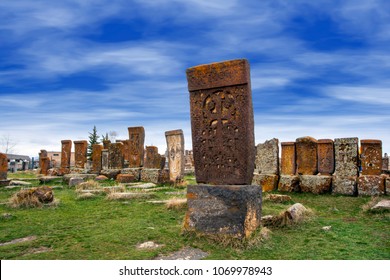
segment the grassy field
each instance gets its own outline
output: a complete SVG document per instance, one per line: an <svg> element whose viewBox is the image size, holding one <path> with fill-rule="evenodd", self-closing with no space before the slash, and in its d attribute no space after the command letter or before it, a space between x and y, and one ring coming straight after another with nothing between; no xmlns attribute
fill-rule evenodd
<svg viewBox="0 0 390 280"><path fill-rule="evenodd" d="M164 200L174 196L184 198L185 194L175 195L166 192L185 191L185 187L167 189L156 191L153 198L124 201L109 201L103 193L91 199L79 200L75 190L65 186L54 190L54 194L59 203L56 207L45 207L37 209L11 209L6 203L11 196L20 189L0 189L0 244L16 239L33 236L37 239L26 242L0 246L0 259L78 259L93 260L104 259L108 260L127 259L139 260L152 259L160 255L166 255L184 247L198 248L208 253L207 259L274 259L278 260L305 259L337 260L344 259L390 259L390 213L373 213L363 210L363 206L371 201L371 197L350 197L326 195L290 194L292 201L287 203L276 203L265 200L263 204L263 215L279 213L295 202L301 203L313 211L314 215L303 224L273 229L269 239L247 248L235 248L223 245L201 238L181 234L181 229L186 209L172 210L166 208L164 204L150 204L147 200ZM139 250L135 246L147 241L153 241L164 246L155 249ZM331 230L323 231L323 226L331 226Z"/></svg>

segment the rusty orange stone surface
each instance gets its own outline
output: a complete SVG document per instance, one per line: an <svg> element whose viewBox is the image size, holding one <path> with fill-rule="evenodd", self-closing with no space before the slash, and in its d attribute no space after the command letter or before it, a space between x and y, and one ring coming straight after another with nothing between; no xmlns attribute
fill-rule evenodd
<svg viewBox="0 0 390 280"><path fill-rule="evenodd" d="M102 155L103 145L99 144L93 144L92 149L92 172L95 173L99 173L102 169Z"/></svg>
<svg viewBox="0 0 390 280"><path fill-rule="evenodd" d="M47 175L48 175L48 171L50 168L50 158L48 157L41 157L40 160L40 174Z"/></svg>
<svg viewBox="0 0 390 280"><path fill-rule="evenodd" d="M262 192L267 192L276 190L278 186L278 182L279 176L274 174L254 174L252 182L252 185L261 186Z"/></svg>
<svg viewBox="0 0 390 280"><path fill-rule="evenodd" d="M297 174L302 175L316 175L318 171L317 150L317 140L311 137L307 136L296 139L296 169Z"/></svg>
<svg viewBox="0 0 390 280"><path fill-rule="evenodd" d="M0 153L0 180L7 180L8 164L8 159L6 154L2 153Z"/></svg>
<svg viewBox="0 0 390 280"><path fill-rule="evenodd" d="M333 174L335 167L334 145L334 141L330 139L322 139L318 140L318 148L317 152L318 162L318 173L322 174L323 175L329 175Z"/></svg>
<svg viewBox="0 0 390 280"><path fill-rule="evenodd" d="M358 177L357 183L357 187L358 195L363 195L376 196L385 194L386 190L385 183L385 177L376 175L362 175Z"/></svg>
<svg viewBox="0 0 390 280"><path fill-rule="evenodd" d="M61 165L60 172L63 174L68 174L70 171L71 152L72 146L72 141L70 140L62 140L61 142L62 146L61 153Z"/></svg>
<svg viewBox="0 0 390 280"><path fill-rule="evenodd" d="M116 180L119 183L130 183L135 181L136 180L134 175L130 174L118 174Z"/></svg>
<svg viewBox="0 0 390 280"><path fill-rule="evenodd" d="M197 182L218 185L247 185L251 183L253 177L255 154L253 109L250 82L250 70L248 61L244 59L233 60L197 66L187 69L186 73L190 95L191 124L194 161L196 177Z"/></svg>
<svg viewBox="0 0 390 280"><path fill-rule="evenodd" d="M154 146L146 146L145 151L144 164L144 168L160 169L161 163L161 157L158 152L158 147Z"/></svg>
<svg viewBox="0 0 390 280"><path fill-rule="evenodd" d="M123 153L124 145L122 142L118 142L116 143L111 143L108 150L108 165L109 169L122 169L124 166L124 158Z"/></svg>
<svg viewBox="0 0 390 280"><path fill-rule="evenodd" d="M295 175L296 171L296 149L295 142L281 142L281 174L284 175Z"/></svg>
<svg viewBox="0 0 390 280"><path fill-rule="evenodd" d="M128 127L129 139L129 166L130 168L134 168L143 166L144 156L144 148L145 132L144 127Z"/></svg>
<svg viewBox="0 0 390 280"><path fill-rule="evenodd" d="M361 152L360 156L362 172L362 175L380 175L382 168L382 140L365 139L360 141L361 143Z"/></svg>
<svg viewBox="0 0 390 280"><path fill-rule="evenodd" d="M87 157L88 141L84 140L79 140L81 141L74 141L75 151L75 167L78 168L84 168L87 161Z"/></svg>

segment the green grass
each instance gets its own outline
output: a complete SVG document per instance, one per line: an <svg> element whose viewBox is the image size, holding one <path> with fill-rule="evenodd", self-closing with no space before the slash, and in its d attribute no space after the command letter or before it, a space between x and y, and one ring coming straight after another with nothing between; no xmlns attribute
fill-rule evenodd
<svg viewBox="0 0 390 280"><path fill-rule="evenodd" d="M297 194L289 194L293 201L288 203L280 204L267 201L263 201L263 215L279 213L295 202L299 202L315 212L311 219L300 225L282 228L272 230L270 239L251 247L239 249L219 244L202 238L180 234L185 210L167 210L164 205L147 203L145 199L126 201L108 201L103 194L91 199L78 200L74 189L64 188L54 190L55 197L61 201L56 208L45 207L40 209L13 209L4 204L0 204L0 214L9 213L13 217L7 218L0 216L0 243L29 236L37 236L36 240L10 245L0 246L0 259L113 259L152 259L161 254L165 255L187 246L198 248L209 253L208 259L354 259L390 259L390 217L388 213L373 214L362 210L362 206L370 201L370 197L352 197L325 195ZM136 245L147 241L152 241L165 246L150 250L137 250ZM6 202L18 189L7 190L3 189L0 192L0 202ZM168 191L174 192L179 190L173 189L158 191L155 199L167 199L173 196L164 193ZM51 251L35 254L28 253L32 248L47 247ZM323 226L333 226L330 231L321 230Z"/></svg>

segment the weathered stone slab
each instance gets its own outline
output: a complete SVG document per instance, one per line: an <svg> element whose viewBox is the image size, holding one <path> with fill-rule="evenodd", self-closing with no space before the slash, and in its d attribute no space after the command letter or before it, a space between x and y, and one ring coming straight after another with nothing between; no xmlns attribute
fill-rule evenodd
<svg viewBox="0 0 390 280"><path fill-rule="evenodd" d="M389 170L389 158L386 152L384 156L382 159L382 170Z"/></svg>
<svg viewBox="0 0 390 280"><path fill-rule="evenodd" d="M332 193L335 194L352 195L356 195L357 193L357 176L342 177L342 176L333 175L332 178Z"/></svg>
<svg viewBox="0 0 390 280"><path fill-rule="evenodd" d="M316 194L320 194L329 193L331 192L332 182L332 176L328 175L301 175L299 176L300 180L300 188L302 192L308 192Z"/></svg>
<svg viewBox="0 0 390 280"><path fill-rule="evenodd" d="M119 183L130 183L135 181L135 179L134 175L130 174L118 174L116 178L116 181Z"/></svg>
<svg viewBox="0 0 390 280"><path fill-rule="evenodd" d="M307 136L308 137L303 137L296 139L296 163L297 173L300 175L316 175L318 171L317 150L317 140L311 137Z"/></svg>
<svg viewBox="0 0 390 280"><path fill-rule="evenodd" d="M251 183L253 177L255 154L254 145L254 124L250 80L250 73L248 60L243 59L197 66L187 69L187 78L190 97L191 120L193 149L196 178L198 183L222 185L228 184L235 185L247 185Z"/></svg>
<svg viewBox="0 0 390 280"><path fill-rule="evenodd" d="M281 174L284 175L295 175L296 173L296 149L295 142L281 142Z"/></svg>
<svg viewBox="0 0 390 280"><path fill-rule="evenodd" d="M60 172L63 174L68 174L70 171L71 154L72 142L71 140L62 140L61 142L62 146L61 153L61 165Z"/></svg>
<svg viewBox="0 0 390 280"><path fill-rule="evenodd" d="M116 140L116 142L120 142L123 143L123 156L125 161L129 161L130 157L130 145L129 140Z"/></svg>
<svg viewBox="0 0 390 280"><path fill-rule="evenodd" d="M158 148L155 146L146 146L145 151L144 166L142 167L146 168L155 169L160 169L161 165L161 157L158 152Z"/></svg>
<svg viewBox="0 0 390 280"><path fill-rule="evenodd" d="M156 184L166 183L170 181L169 176L169 170L154 169L150 169L144 168L141 171L141 181L146 182L150 182Z"/></svg>
<svg viewBox="0 0 390 280"><path fill-rule="evenodd" d="M100 144L93 144L92 149L92 173L94 173L99 174L99 173L102 169L102 154L103 146ZM108 169L108 166L107 167Z"/></svg>
<svg viewBox="0 0 390 280"><path fill-rule="evenodd" d="M87 162L87 157L88 141L84 140L79 140L81 141L74 141L75 151L75 167L77 168L84 169Z"/></svg>
<svg viewBox="0 0 390 280"><path fill-rule="evenodd" d="M139 181L141 178L141 170L143 169L139 168L125 168L121 170L121 174L130 174L134 176L136 181Z"/></svg>
<svg viewBox="0 0 390 280"><path fill-rule="evenodd" d="M165 132L166 139L167 143L168 153L168 160L170 176L170 180L174 182L178 179L181 179L184 175L184 166L185 162L184 153L184 137L183 132L180 128L179 130L174 130Z"/></svg>
<svg viewBox="0 0 390 280"><path fill-rule="evenodd" d="M145 132L144 127L128 127L129 139L129 168L134 168L141 167L143 166L144 154L144 148Z"/></svg>
<svg viewBox="0 0 390 280"><path fill-rule="evenodd" d="M100 174L105 176L109 178L110 179L116 179L118 175L119 174L121 173L121 169L102 169L100 173Z"/></svg>
<svg viewBox="0 0 390 280"><path fill-rule="evenodd" d="M101 170L104 170L109 169L109 150L107 149L103 149L101 155Z"/></svg>
<svg viewBox="0 0 390 280"><path fill-rule="evenodd" d="M108 150L111 143L111 141L109 140L103 140L103 149L107 149Z"/></svg>
<svg viewBox="0 0 390 280"><path fill-rule="evenodd" d="M362 175L358 177L357 187L358 191L358 195L367 195L372 196L381 195L385 194L385 181L384 177L376 175Z"/></svg>
<svg viewBox="0 0 390 280"><path fill-rule="evenodd" d="M109 169L122 169L124 166L124 160L123 151L124 145L122 142L118 142L116 143L112 143L109 145L108 154L109 160L108 158L109 164Z"/></svg>
<svg viewBox="0 0 390 280"><path fill-rule="evenodd" d="M98 176L95 174L67 174L63 176L62 179L65 184L69 184L70 179L73 178L81 178L85 181L89 180L93 180ZM42 181L40 182L46 183L51 181L49 180L55 180L60 178L62 177L41 177Z"/></svg>
<svg viewBox="0 0 390 280"><path fill-rule="evenodd" d="M185 231L215 235L230 236L238 238L242 238L250 236L252 232L256 230L260 224L261 218L261 210L262 200L261 187L255 186L226 186L193 185L188 186L187 197L188 211L185 218L184 227Z"/></svg>
<svg viewBox="0 0 390 280"><path fill-rule="evenodd" d="M280 176L273 174L254 174L252 182L252 185L261 186L263 192L273 191L277 189L278 183L278 177Z"/></svg>
<svg viewBox="0 0 390 280"><path fill-rule="evenodd" d="M317 145L318 145L317 149L318 165L318 173L322 175L329 175L333 174L335 167L334 143L334 141L330 139L319 139Z"/></svg>
<svg viewBox="0 0 390 280"><path fill-rule="evenodd" d="M385 193L388 195L390 195L390 176L386 176L385 179Z"/></svg>
<svg viewBox="0 0 390 280"><path fill-rule="evenodd" d="M380 175L382 170L382 141L378 140L370 140L366 139L361 141L361 156L360 154L362 172L360 173L363 175Z"/></svg>
<svg viewBox="0 0 390 280"><path fill-rule="evenodd" d="M283 192L300 192L299 180L299 176L295 175L281 175L279 179L278 186L278 191Z"/></svg>
<svg viewBox="0 0 390 280"><path fill-rule="evenodd" d="M76 186L84 182L84 179L82 178L77 177L74 177L70 178L69 182L69 186L71 187Z"/></svg>
<svg viewBox="0 0 390 280"><path fill-rule="evenodd" d="M47 174L48 176L48 171L50 168L50 158L48 157L40 157L40 171L39 173L46 176Z"/></svg>
<svg viewBox="0 0 390 280"><path fill-rule="evenodd" d="M369 210L376 211L390 210L390 200L386 199L380 201L375 205Z"/></svg>
<svg viewBox="0 0 390 280"><path fill-rule="evenodd" d="M255 172L259 174L279 174L279 139L274 138L265 142L256 146Z"/></svg>
<svg viewBox="0 0 390 280"><path fill-rule="evenodd" d="M335 154L335 170L334 175L341 177L358 176L358 138L336 138L334 142Z"/></svg>

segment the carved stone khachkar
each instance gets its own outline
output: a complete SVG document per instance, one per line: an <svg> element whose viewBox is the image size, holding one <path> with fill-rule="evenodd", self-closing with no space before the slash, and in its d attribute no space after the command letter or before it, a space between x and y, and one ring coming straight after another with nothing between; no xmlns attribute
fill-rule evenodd
<svg viewBox="0 0 390 280"><path fill-rule="evenodd" d="M161 157L158 152L158 148L155 146L146 146L145 151L144 166L142 167L147 168L156 169L160 169L161 163Z"/></svg>
<svg viewBox="0 0 390 280"><path fill-rule="evenodd" d="M201 185L187 186L187 200L188 208L184 224L184 230L206 234L242 238L250 236L252 232L259 227L261 216L261 187L249 185L252 181L255 157L254 132L254 124L250 80L249 63L242 59L197 66L187 69L188 88L190 93L190 101L193 151L196 179Z"/></svg>
<svg viewBox="0 0 390 280"><path fill-rule="evenodd" d="M318 172L322 175L329 175L333 174L335 166L334 145L334 141L330 139L322 139L318 140Z"/></svg>
<svg viewBox="0 0 390 280"><path fill-rule="evenodd" d="M118 142L116 143L112 143L109 145L108 154L109 160L108 158L109 164L109 169L122 169L124 166L124 160L123 151L124 145L122 142Z"/></svg>
<svg viewBox="0 0 390 280"><path fill-rule="evenodd" d="M296 149L295 142L281 142L281 174L284 175L295 175L296 173Z"/></svg>
<svg viewBox="0 0 390 280"><path fill-rule="evenodd" d="M144 148L145 132L144 127L128 127L129 139L129 167L132 168L137 168L143 166L144 154Z"/></svg>
<svg viewBox="0 0 390 280"><path fill-rule="evenodd" d="M39 165L40 169L39 173L43 175L48 175L48 171L50 168L50 159L46 150L41 150L39 154Z"/></svg>
<svg viewBox="0 0 390 280"><path fill-rule="evenodd" d="M185 162L184 153L184 137L183 132L180 128L179 130L174 130L165 132L166 139L167 143L168 153L169 175L170 181L174 182L178 179L181 179L184 175L184 166Z"/></svg>
<svg viewBox="0 0 390 280"><path fill-rule="evenodd" d="M61 166L60 170L61 174L68 174L70 171L71 154L72 142L71 140L62 140L61 142L62 146L61 153Z"/></svg>
<svg viewBox="0 0 390 280"><path fill-rule="evenodd" d="M107 149L103 149L101 155L101 162L102 168L100 169L105 170L109 169L109 150Z"/></svg>
<svg viewBox="0 0 390 280"><path fill-rule="evenodd" d="M361 156L360 154L362 172L360 173L363 175L380 175L382 168L382 140L361 140Z"/></svg>
<svg viewBox="0 0 390 280"><path fill-rule="evenodd" d="M75 153L75 168L79 168L81 169L85 168L85 164L87 163L87 157L88 141L84 140L79 140L81 141L74 141Z"/></svg>
<svg viewBox="0 0 390 280"><path fill-rule="evenodd" d="M335 156L335 171L333 175L332 182L332 193L337 194L356 195L357 191L358 164L358 138L336 138L334 142Z"/></svg>
<svg viewBox="0 0 390 280"><path fill-rule="evenodd" d="M296 139L296 163L297 173L300 175L316 175L318 170L317 169L317 140L311 137L307 136L308 137L303 137Z"/></svg>
<svg viewBox="0 0 390 280"><path fill-rule="evenodd" d="M92 149L92 173L99 174L99 173L102 169L102 154L103 146L100 144L93 144Z"/></svg>
<svg viewBox="0 0 390 280"><path fill-rule="evenodd" d="M4 181L7 180L8 166L8 159L6 154L2 153L0 153L0 181Z"/></svg>

